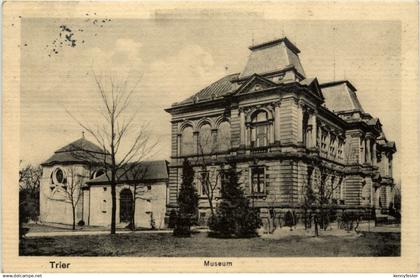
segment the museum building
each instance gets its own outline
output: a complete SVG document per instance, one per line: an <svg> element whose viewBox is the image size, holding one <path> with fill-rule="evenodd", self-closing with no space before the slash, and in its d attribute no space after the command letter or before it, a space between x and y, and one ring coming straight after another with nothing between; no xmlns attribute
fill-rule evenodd
<svg viewBox="0 0 420 278"><path fill-rule="evenodd" d="M184 100L173 104L170 108L165 109L171 116L171 157L169 169L168 199L167 212L177 208L177 199L182 179L182 164L185 158L190 160L195 170L195 185L200 196L199 219L204 224L210 213L210 204L216 208L220 195L220 178L213 198L209 202L202 176L217 171L233 162L240 173L240 182L253 207L258 208L262 218L273 216L282 217L287 210L299 213L305 205L308 189L315 194L322 192L331 204L338 208L375 209L377 213L385 213L393 199L394 180L392 174L392 158L396 150L395 143L387 139L383 131L381 121L364 110L357 97L355 86L348 80L334 81L320 84L316 78L307 77L299 59L300 50L287 37L250 46L250 54L242 72L227 75Z"/></svg>

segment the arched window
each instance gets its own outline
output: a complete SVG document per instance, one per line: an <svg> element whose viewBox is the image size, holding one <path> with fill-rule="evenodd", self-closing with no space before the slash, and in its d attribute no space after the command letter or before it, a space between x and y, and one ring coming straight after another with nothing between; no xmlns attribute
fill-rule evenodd
<svg viewBox="0 0 420 278"><path fill-rule="evenodd" d="M201 154L207 154L211 152L212 151L213 141L212 143L211 126L208 124L203 124L200 129L199 134L199 141L198 152Z"/></svg>
<svg viewBox="0 0 420 278"><path fill-rule="evenodd" d="M268 116L266 111L259 111L253 115L251 123L252 124L251 131L252 132L251 141L252 146L257 147L263 147L268 145L269 131L269 125Z"/></svg>
<svg viewBox="0 0 420 278"><path fill-rule="evenodd" d="M189 155L193 154L194 150L193 134L193 130L191 126L184 128L183 132L182 130L181 145L181 154L184 155Z"/></svg>
<svg viewBox="0 0 420 278"><path fill-rule="evenodd" d="M64 171L60 168L58 168L53 172L52 177L52 183L57 185L58 184L66 184L67 182L66 176Z"/></svg>
<svg viewBox="0 0 420 278"><path fill-rule="evenodd" d="M96 170L92 173L91 178L92 179L94 179L103 175L104 174L105 174L104 170L103 169L99 169L97 170Z"/></svg>
<svg viewBox="0 0 420 278"><path fill-rule="evenodd" d="M217 136L218 150L221 151L228 151L230 148L231 138L230 123L226 121L223 121L219 126Z"/></svg>

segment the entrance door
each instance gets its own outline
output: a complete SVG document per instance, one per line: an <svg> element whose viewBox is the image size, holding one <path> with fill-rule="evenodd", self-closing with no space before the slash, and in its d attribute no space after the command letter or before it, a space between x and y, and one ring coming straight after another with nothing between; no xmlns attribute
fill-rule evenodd
<svg viewBox="0 0 420 278"><path fill-rule="evenodd" d="M120 222L131 222L132 218L133 200L133 196L131 190L127 189L123 189L120 194Z"/></svg>

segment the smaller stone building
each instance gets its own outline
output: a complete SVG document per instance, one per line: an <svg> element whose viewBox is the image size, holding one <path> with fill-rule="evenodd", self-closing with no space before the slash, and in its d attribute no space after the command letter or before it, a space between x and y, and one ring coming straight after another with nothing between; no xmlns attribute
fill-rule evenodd
<svg viewBox="0 0 420 278"><path fill-rule="evenodd" d="M48 160L42 163L43 171L40 188L40 221L50 223L73 224L72 201L75 205L76 219L76 224L99 226L108 226L111 222L111 209L112 205L111 194L111 187L108 178L110 174L105 172L104 163L109 157L104 154L102 149L84 138L81 138L56 151ZM168 179L167 162L162 160L160 161L146 161L135 164L127 165L127 169L120 169L116 175L120 176L116 191L117 202L116 211L116 222L118 227L125 227L131 222L133 209L135 209L134 218L136 227L147 228L163 228L167 202L166 195Z"/></svg>

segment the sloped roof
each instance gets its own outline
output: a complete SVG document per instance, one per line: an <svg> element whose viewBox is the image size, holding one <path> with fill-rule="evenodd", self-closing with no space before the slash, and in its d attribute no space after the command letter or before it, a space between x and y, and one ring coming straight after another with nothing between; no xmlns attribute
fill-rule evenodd
<svg viewBox="0 0 420 278"><path fill-rule="evenodd" d="M251 52L248 59L246 66L239 76L240 79L256 74L264 74L282 70L291 66L295 68L297 72L303 76L305 76L304 71L299 59L298 54L300 52L286 37L250 47Z"/></svg>
<svg viewBox="0 0 420 278"><path fill-rule="evenodd" d="M300 84L309 88L316 94L320 97L323 98L324 98L322 91L317 78L316 77L314 78L306 78L300 81L299 80L299 85Z"/></svg>
<svg viewBox="0 0 420 278"><path fill-rule="evenodd" d="M355 88L350 82L346 80L337 81L320 84L321 90L323 94L325 101L326 107L330 110L334 112L357 110L364 112L364 111L357 97Z"/></svg>
<svg viewBox="0 0 420 278"><path fill-rule="evenodd" d="M158 160L156 161L144 161L137 163L133 163L128 165L124 168L118 169L117 173L117 177L119 177L119 183L147 182L167 180L169 176L168 175L168 162L164 160ZM98 177L87 182L87 184L109 184L110 182L105 174ZM110 176L110 173L107 175Z"/></svg>
<svg viewBox="0 0 420 278"><path fill-rule="evenodd" d="M247 91L252 85L257 84L264 84L264 86L272 87L278 85L272 81L257 74L253 74L253 76L241 85L237 90L235 94L240 94Z"/></svg>
<svg viewBox="0 0 420 278"><path fill-rule="evenodd" d="M83 150L87 151L94 152L102 153L103 151L100 147L89 141L84 138L81 138L55 151L55 153L65 152L78 151Z"/></svg>
<svg viewBox="0 0 420 278"><path fill-rule="evenodd" d="M184 104L193 103L195 99L199 101L208 100L212 99L213 97L216 98L223 96L232 91L238 87L238 84L231 82L239 77L239 73L233 73L235 74L230 74L221 78L198 92L190 97L182 101L175 104L176 105Z"/></svg>
<svg viewBox="0 0 420 278"><path fill-rule="evenodd" d="M55 151L53 155L48 159L40 165L52 165L60 163L69 163L67 164L76 163L103 163L104 159L104 152L100 147L89 141L84 138L81 138Z"/></svg>

